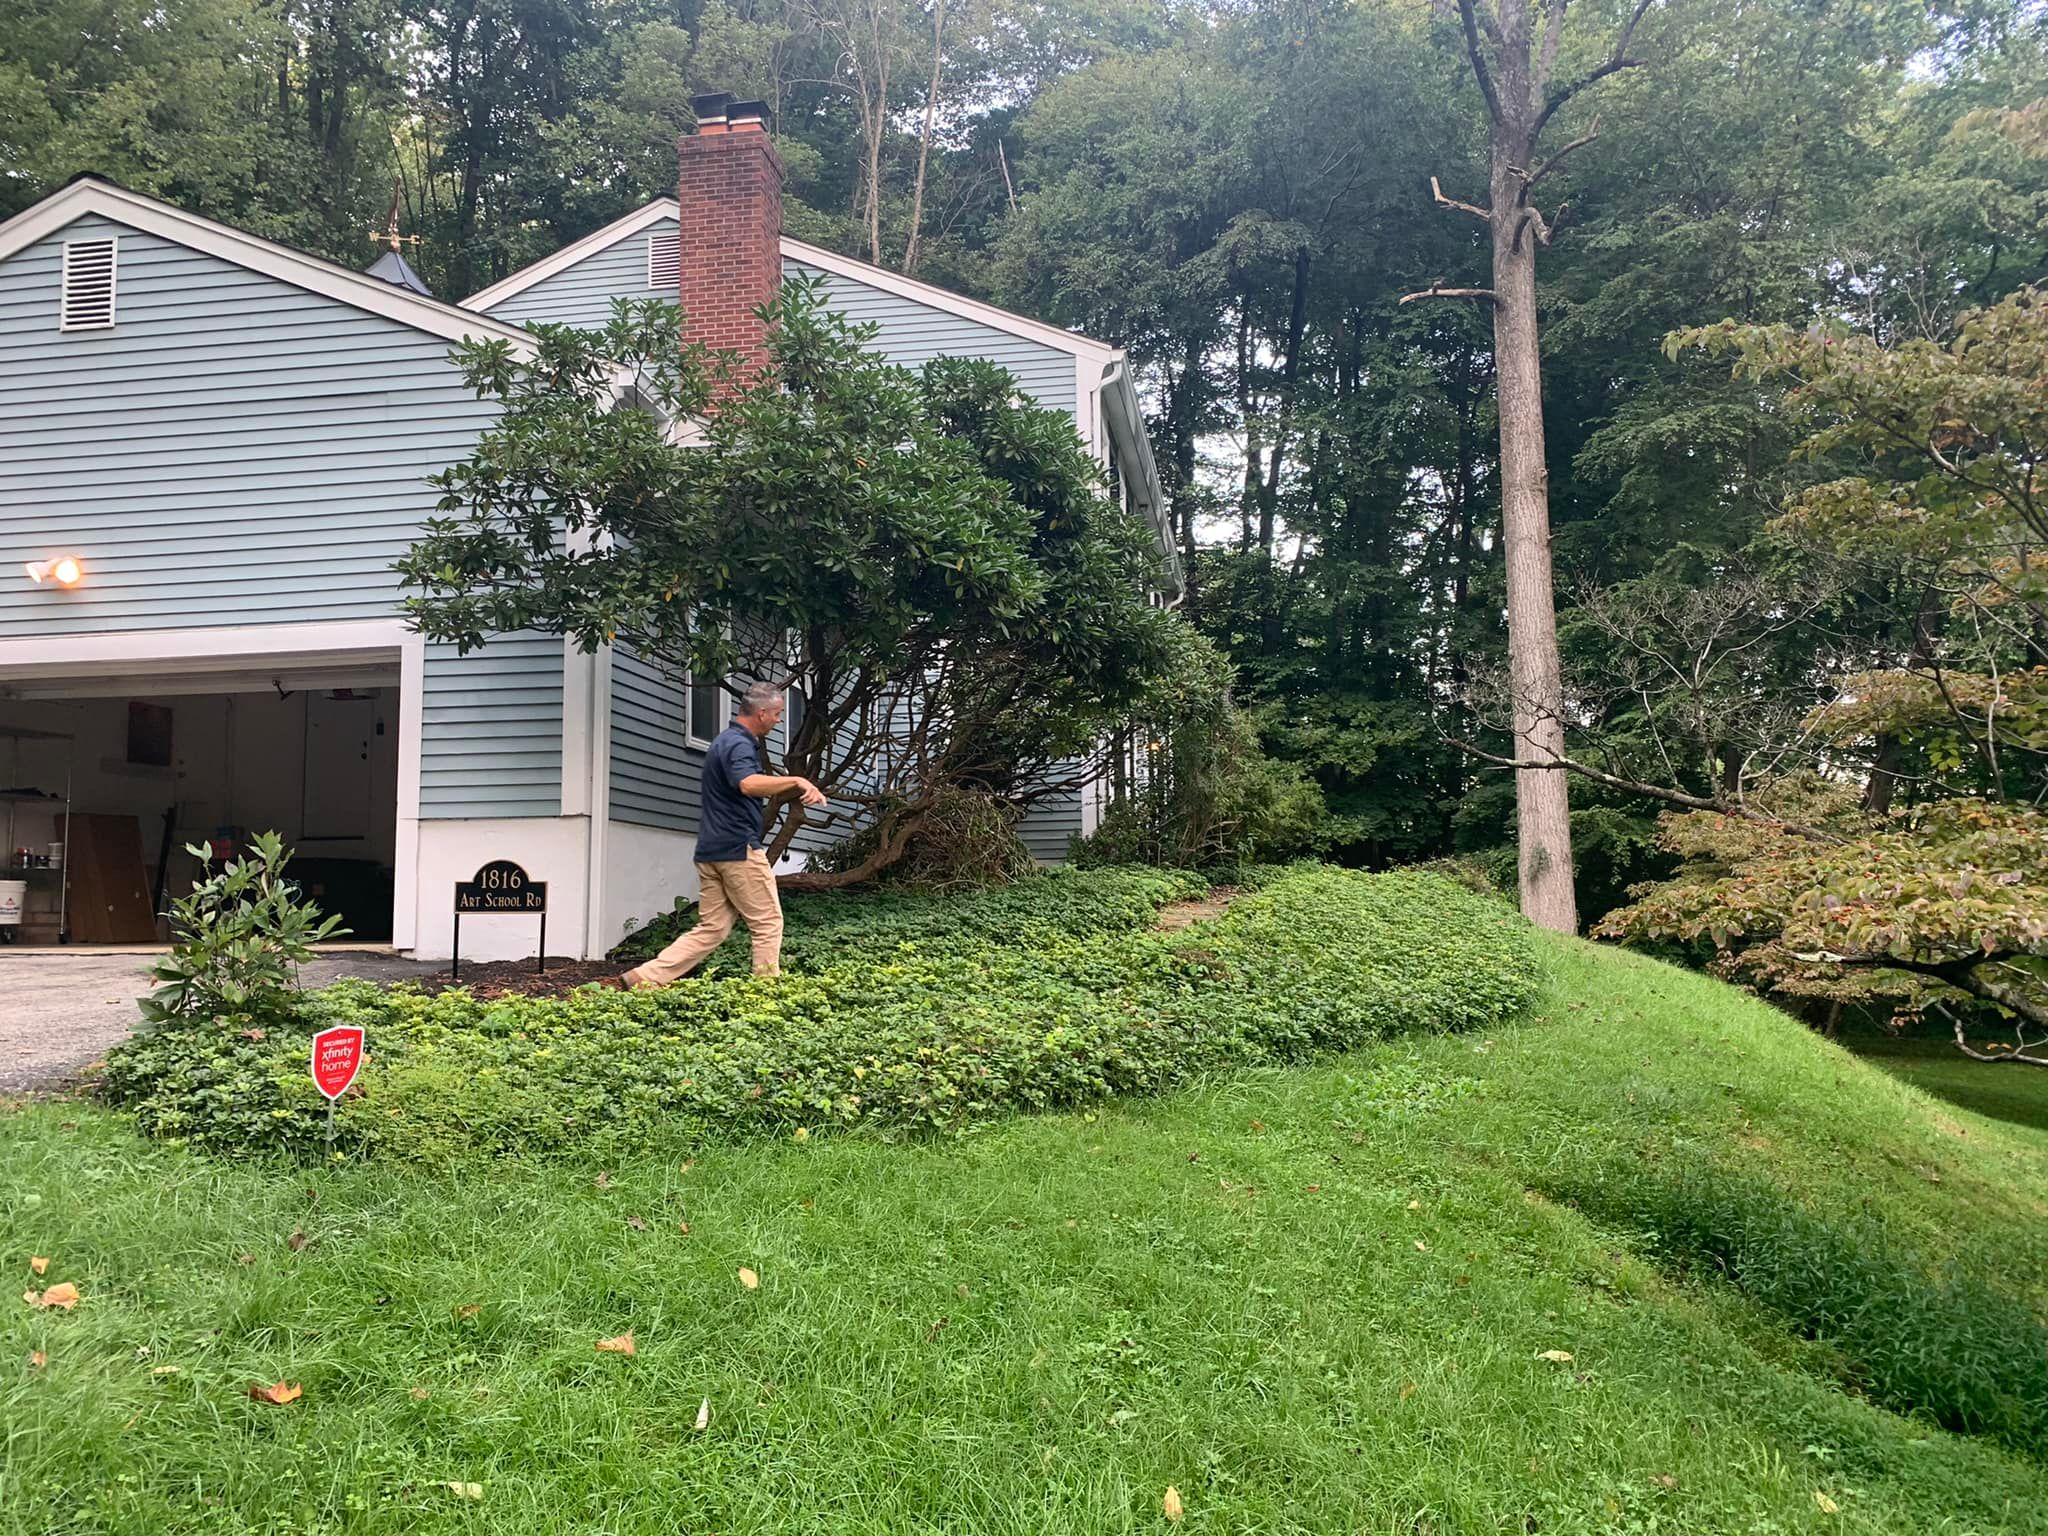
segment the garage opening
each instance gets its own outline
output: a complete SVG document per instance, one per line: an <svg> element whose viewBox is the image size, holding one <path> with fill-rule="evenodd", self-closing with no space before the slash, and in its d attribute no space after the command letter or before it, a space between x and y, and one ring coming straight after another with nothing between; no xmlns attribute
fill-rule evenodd
<svg viewBox="0 0 2048 1536"><path fill-rule="evenodd" d="M163 913L171 900L188 889L200 867L187 845L211 846L217 858L237 854L256 833L275 829L295 853L288 872L324 911L342 915L350 943L388 943L392 935L399 768L399 668L394 660L311 672L280 667L239 674L205 670L185 676L0 681L0 824L6 831L0 886L0 944L145 945L169 940ZM10 894L19 910L5 922Z"/></svg>

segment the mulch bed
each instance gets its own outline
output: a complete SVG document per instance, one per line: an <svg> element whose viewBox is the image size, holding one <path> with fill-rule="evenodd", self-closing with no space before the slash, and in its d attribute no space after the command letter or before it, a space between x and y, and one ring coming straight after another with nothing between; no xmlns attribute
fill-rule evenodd
<svg viewBox="0 0 2048 1536"><path fill-rule="evenodd" d="M418 985L430 995L457 987L468 989L481 1000L515 996L559 997L582 985L619 975L630 966L619 962L549 957L545 971L537 974L532 960L462 963L459 981L445 970L421 979Z"/></svg>

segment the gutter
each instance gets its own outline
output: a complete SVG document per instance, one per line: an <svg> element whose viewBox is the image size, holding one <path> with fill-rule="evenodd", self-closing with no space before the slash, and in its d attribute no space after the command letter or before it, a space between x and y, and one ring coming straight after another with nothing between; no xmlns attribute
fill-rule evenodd
<svg viewBox="0 0 2048 1536"><path fill-rule="evenodd" d="M1142 410L1126 360L1120 355L1103 369L1101 391L1104 419L1117 452L1125 487L1155 536L1161 555L1158 579L1168 607L1177 607L1186 595L1185 575L1172 535L1156 461L1142 417Z"/></svg>

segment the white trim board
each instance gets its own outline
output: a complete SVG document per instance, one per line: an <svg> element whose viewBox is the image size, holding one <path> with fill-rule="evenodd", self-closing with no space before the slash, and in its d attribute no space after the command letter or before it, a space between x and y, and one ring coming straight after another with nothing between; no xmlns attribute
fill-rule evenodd
<svg viewBox="0 0 2048 1536"><path fill-rule="evenodd" d="M780 242L783 260L799 262L1012 334L1106 364L1123 356L1123 352L1105 343L783 235ZM496 305L659 222L679 217L678 200L667 198L654 201L465 299L465 306L486 312Z"/></svg>
<svg viewBox="0 0 2048 1536"><path fill-rule="evenodd" d="M0 225L0 261L81 218L96 215L425 332L456 342L472 337L508 340L530 353L534 341L529 331L455 305L428 297L126 190L96 177L80 178Z"/></svg>

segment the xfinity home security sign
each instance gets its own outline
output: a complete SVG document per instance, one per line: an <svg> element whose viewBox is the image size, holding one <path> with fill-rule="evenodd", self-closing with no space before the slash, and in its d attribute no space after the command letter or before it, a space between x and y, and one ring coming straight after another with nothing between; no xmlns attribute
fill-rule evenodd
<svg viewBox="0 0 2048 1536"><path fill-rule="evenodd" d="M365 1030L358 1026L334 1026L318 1032L313 1039L311 1050L311 1071L316 1087L330 1102L345 1094L358 1075L364 1058Z"/></svg>

